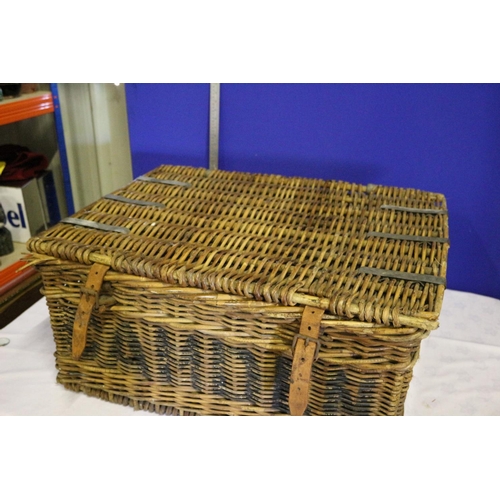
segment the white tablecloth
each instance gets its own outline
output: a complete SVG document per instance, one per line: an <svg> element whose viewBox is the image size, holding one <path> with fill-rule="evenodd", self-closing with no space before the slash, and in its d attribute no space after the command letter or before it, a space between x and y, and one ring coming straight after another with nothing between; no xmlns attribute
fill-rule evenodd
<svg viewBox="0 0 500 500"><path fill-rule="evenodd" d="M463 292L447 290L440 318L440 327L422 342L420 358L416 365L405 405L406 416L429 415L500 415L500 300ZM67 390L56 383L56 372L53 354L55 350L45 299L42 299L10 324L0 331L0 337L10 339L10 344L0 348L0 415L22 416L27 415L94 415L155 416L154 414L106 402Z"/></svg>

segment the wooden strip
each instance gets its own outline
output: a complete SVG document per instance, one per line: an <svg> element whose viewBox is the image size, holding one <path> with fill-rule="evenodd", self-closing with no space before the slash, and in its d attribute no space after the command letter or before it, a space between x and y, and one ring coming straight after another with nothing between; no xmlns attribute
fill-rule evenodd
<svg viewBox="0 0 500 500"><path fill-rule="evenodd" d="M402 314L398 315L399 323L404 326L413 327L425 330L434 330L439 327L439 323L432 318L420 317L419 313L414 316L409 316ZM324 310L328 310L330 300L325 297L319 297L298 292L294 292L291 297L292 302L306 306L318 307ZM111 266L112 259L108 255L97 253L91 253L88 256L90 262ZM353 301L349 307L349 312L354 315L360 314L360 307ZM40 245L41 249L45 248L48 243L42 242ZM249 292L253 293L253 286L249 286ZM130 276L123 276L123 279L130 279ZM54 259L58 262L64 262L58 259ZM392 315L388 318L392 321ZM441 291L441 296L443 295L443 291Z"/></svg>
<svg viewBox="0 0 500 500"><path fill-rule="evenodd" d="M210 125L209 130L209 170L218 170L219 144L219 129L220 107L220 83L210 83L210 100L209 121Z"/></svg>

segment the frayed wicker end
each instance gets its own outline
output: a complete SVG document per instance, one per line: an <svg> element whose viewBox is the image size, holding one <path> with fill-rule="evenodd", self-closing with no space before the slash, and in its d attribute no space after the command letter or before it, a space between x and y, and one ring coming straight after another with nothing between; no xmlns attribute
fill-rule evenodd
<svg viewBox="0 0 500 500"><path fill-rule="evenodd" d="M134 410L139 411L148 411L150 412L168 416L197 416L196 413L187 411L169 406L144 401L136 400L126 396L117 394L113 394L105 390L87 387L83 385L72 382L62 382L63 377L59 375L56 380L67 389L76 392L81 392L89 396L120 405L133 407Z"/></svg>

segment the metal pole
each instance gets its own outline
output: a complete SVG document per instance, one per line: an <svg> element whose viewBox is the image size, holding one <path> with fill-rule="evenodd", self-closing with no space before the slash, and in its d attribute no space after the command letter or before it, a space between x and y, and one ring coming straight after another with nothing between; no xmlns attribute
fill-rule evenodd
<svg viewBox="0 0 500 500"><path fill-rule="evenodd" d="M62 116L60 108L58 86L56 83L51 83L50 86L54 103L54 115L58 146L62 170L62 173L65 191L67 210L69 214L73 214L75 210L74 206L68 160L63 127Z"/></svg>
<svg viewBox="0 0 500 500"><path fill-rule="evenodd" d="M220 103L220 84L216 83L210 83L210 100L209 121L210 125L209 134L209 170L218 170L219 142L219 125Z"/></svg>

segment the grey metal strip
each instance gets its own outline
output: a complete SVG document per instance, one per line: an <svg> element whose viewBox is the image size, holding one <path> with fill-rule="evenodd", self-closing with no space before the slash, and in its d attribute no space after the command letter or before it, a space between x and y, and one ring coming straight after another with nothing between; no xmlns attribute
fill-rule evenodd
<svg viewBox="0 0 500 500"><path fill-rule="evenodd" d="M191 187L191 184L189 183L173 180L165 180L147 176L141 176L134 179L140 181L158 183L162 184L169 185L184 187Z"/></svg>
<svg viewBox="0 0 500 500"><path fill-rule="evenodd" d="M165 208L165 205L161 203L148 201L138 200L132 199L117 195L109 194L104 196L105 199L108 199L125 203L134 204L142 206L152 206L160 208Z"/></svg>
<svg viewBox="0 0 500 500"><path fill-rule="evenodd" d="M219 144L219 126L220 104L220 84L216 83L210 83L210 94L209 139L209 170L218 170Z"/></svg>
<svg viewBox="0 0 500 500"><path fill-rule="evenodd" d="M448 238L434 237L429 237L414 235L403 235L387 233L375 232L368 232L366 236L369 237L378 237L391 239L411 241L422 242L427 242L446 243L450 242Z"/></svg>
<svg viewBox="0 0 500 500"><path fill-rule="evenodd" d="M430 214L434 215L447 214L448 212L447 210L431 209L422 209L409 207L390 205L383 205L379 208L384 209L389 209L399 211L410 212L415 213Z"/></svg>
<svg viewBox="0 0 500 500"><path fill-rule="evenodd" d="M385 270L376 268L363 267L358 270L358 273L370 274L375 275L382 277L389 278L400 279L408 281L412 281L428 283L439 285L446 285L446 279L441 277L431 275L423 274L409 273L389 270Z"/></svg>
<svg viewBox="0 0 500 500"><path fill-rule="evenodd" d="M127 228L118 226L114 226L93 221L88 220L69 217L61 220L61 222L74 225L85 227L92 229L96 229L106 231L117 232L127 234L131 231Z"/></svg>

